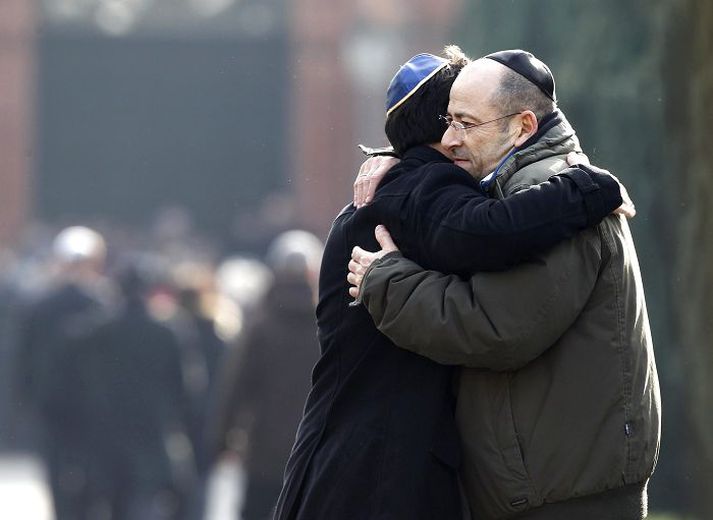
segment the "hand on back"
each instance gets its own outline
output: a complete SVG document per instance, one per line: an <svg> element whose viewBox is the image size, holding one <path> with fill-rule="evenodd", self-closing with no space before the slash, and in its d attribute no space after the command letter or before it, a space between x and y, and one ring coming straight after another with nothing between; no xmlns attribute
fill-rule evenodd
<svg viewBox="0 0 713 520"><path fill-rule="evenodd" d="M365 273L373 262L390 252L399 250L385 226L380 225L375 228L375 236L382 249L373 253L356 246L352 249L352 258L348 264L349 272L347 276L347 281L354 287L350 287L349 293L352 297L357 298L359 294Z"/></svg>

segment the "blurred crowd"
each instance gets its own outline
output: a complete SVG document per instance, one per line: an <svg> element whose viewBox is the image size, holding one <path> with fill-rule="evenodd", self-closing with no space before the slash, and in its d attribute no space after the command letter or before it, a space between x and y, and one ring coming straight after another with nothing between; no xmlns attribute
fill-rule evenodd
<svg viewBox="0 0 713 520"><path fill-rule="evenodd" d="M314 315L315 293L322 248L320 240L306 231L294 230L278 234L261 257L223 253L186 230L179 215L169 215L143 236L97 225L75 225L60 229L35 226L17 250L0 252L0 450L4 453L31 453L42 459L57 520L197 520L205 517L207 483L212 470L223 460L239 461L247 475L242 511L235 511L234 519L261 520L268 518L281 486L282 475L310 384L310 372L319 355Z"/></svg>

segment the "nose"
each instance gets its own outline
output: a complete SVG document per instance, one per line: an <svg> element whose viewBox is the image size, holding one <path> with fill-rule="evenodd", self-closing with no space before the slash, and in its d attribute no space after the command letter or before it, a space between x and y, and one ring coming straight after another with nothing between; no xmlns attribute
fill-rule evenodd
<svg viewBox="0 0 713 520"><path fill-rule="evenodd" d="M450 150L461 145L462 143L462 139L461 132L456 129L451 125L448 125L442 137L441 142L442 146Z"/></svg>

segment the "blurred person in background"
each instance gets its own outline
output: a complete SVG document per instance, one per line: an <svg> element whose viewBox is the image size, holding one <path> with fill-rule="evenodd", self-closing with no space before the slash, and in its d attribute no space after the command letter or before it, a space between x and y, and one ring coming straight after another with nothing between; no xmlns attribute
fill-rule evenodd
<svg viewBox="0 0 713 520"><path fill-rule="evenodd" d="M229 332L221 327L223 314L226 305L234 307L227 299L218 293L215 287L213 270L208 264L184 263L175 267L172 279L176 307L169 322L173 322L172 327L178 335L182 345L187 384L190 390L193 402L194 417L191 436L196 440L196 447L200 450L204 428L206 408L216 382L218 371L227 347L227 341L234 339L235 327Z"/></svg>
<svg viewBox="0 0 713 520"><path fill-rule="evenodd" d="M63 415L53 405L54 391L64 392L64 388L54 389L53 383L57 373L57 360L62 358L71 339L82 331L96 313L101 313L108 306L109 296L108 286L102 274L106 257L106 247L103 237L94 230L81 226L74 226L62 230L55 238L52 248L53 258L56 263L57 275L51 288L28 305L20 324L16 370L17 380L15 389L18 412L22 416L32 416L35 423L38 447L46 467L57 520L81 518L81 512L85 505L87 447L81 442L83 425L76 421L76 415Z"/></svg>
<svg viewBox="0 0 713 520"><path fill-rule="evenodd" d="M246 330L239 349L233 351L223 367L214 415L211 422L208 440L215 454L232 450L244 457L247 476L247 485L242 513L242 520L264 520L270 518L282 485L283 470L291 449L310 384L310 372L319 355L314 314L316 285L323 246L319 239L306 231L292 230L280 235L270 244L265 260L273 274L272 284Z"/></svg>
<svg viewBox="0 0 713 520"><path fill-rule="evenodd" d="M216 291L213 268L207 263L187 262L175 266L172 276L172 289L175 293L175 307L165 323L177 334L182 352L182 360L191 413L189 432L195 457L196 473L187 507L186 518L199 520L203 517L210 466L205 439L206 421L216 382L219 368L228 347L228 342L234 341L238 328L239 311L233 302Z"/></svg>
<svg viewBox="0 0 713 520"><path fill-rule="evenodd" d="M88 518L108 518L112 520L165 520L178 518L185 501L186 485L190 480L193 465L191 445L188 436L190 421L178 340L170 329L159 323L148 313L145 300L148 285L144 276L134 265L123 269L116 279L123 300L117 311L77 341L62 365L63 381L57 386L67 388L84 422L84 439L91 463L89 469L91 505Z"/></svg>

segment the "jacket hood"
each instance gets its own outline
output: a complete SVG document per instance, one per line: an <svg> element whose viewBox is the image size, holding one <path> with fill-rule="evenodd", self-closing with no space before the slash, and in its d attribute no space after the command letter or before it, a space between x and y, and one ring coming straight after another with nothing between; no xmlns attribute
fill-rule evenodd
<svg viewBox="0 0 713 520"><path fill-rule="evenodd" d="M533 163L552 156L568 154L573 151L582 152L579 141L573 128L564 115L560 110L556 110L544 119L537 134L527 142L523 148L519 149L507 159L501 166L497 181L500 186L504 186L517 171Z"/></svg>

